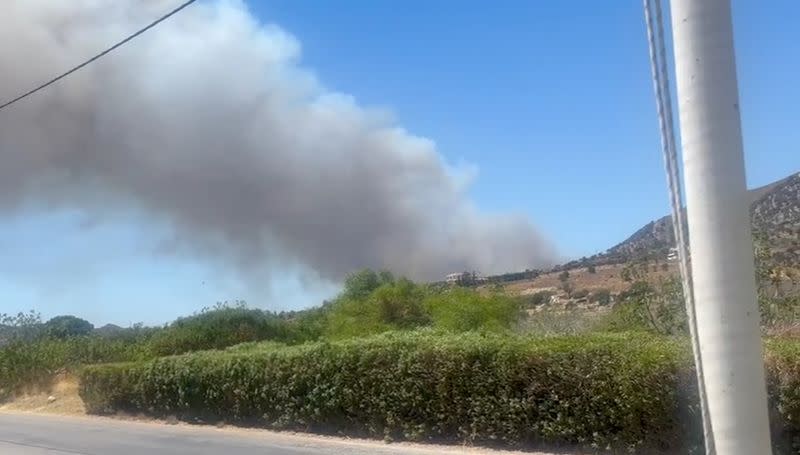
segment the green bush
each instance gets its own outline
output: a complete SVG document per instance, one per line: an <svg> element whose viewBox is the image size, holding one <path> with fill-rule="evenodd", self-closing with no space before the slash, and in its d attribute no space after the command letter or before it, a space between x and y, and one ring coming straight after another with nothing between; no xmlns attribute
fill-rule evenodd
<svg viewBox="0 0 800 455"><path fill-rule="evenodd" d="M613 307L610 313L600 319L597 328L602 330L619 331L644 330L666 335L684 335L688 333L688 327L686 317L681 283L677 277L671 277L654 285L644 281L636 281L616 298L617 302Z"/></svg>
<svg viewBox="0 0 800 455"><path fill-rule="evenodd" d="M589 296L590 292L588 289L581 289L573 292L570 296L573 299L581 299L586 298Z"/></svg>
<svg viewBox="0 0 800 455"><path fill-rule="evenodd" d="M459 287L437 290L402 279L382 284L365 295L347 290L330 306L326 321L325 336L334 340L367 336L394 330L406 330L429 326L450 331L460 332L476 330L496 331L510 329L519 321L521 313L520 300L498 293L484 294L473 289ZM349 295L361 295L361 297L343 297ZM365 280L369 283L375 283L372 279Z"/></svg>
<svg viewBox="0 0 800 455"><path fill-rule="evenodd" d="M521 308L518 300L502 294L494 293L487 295L483 295L475 291L461 288L455 288L449 291L429 296L424 303L430 315L435 328L456 332L463 332L476 330L491 331L503 331L511 328L520 320Z"/></svg>
<svg viewBox="0 0 800 455"><path fill-rule="evenodd" d="M611 303L611 293L609 289L602 288L594 291L589 295L589 302L595 302L602 306L605 306Z"/></svg>
<svg viewBox="0 0 800 455"><path fill-rule="evenodd" d="M94 330L94 326L86 320L70 315L64 315L62 316L57 316L51 319L44 324L44 328L47 336L60 339L72 337L89 335Z"/></svg>
<svg viewBox="0 0 800 455"><path fill-rule="evenodd" d="M543 291L539 291L533 294L526 296L521 297L523 304L529 308L533 308L544 305L550 303L552 297L555 293L553 291L545 290Z"/></svg>
<svg viewBox="0 0 800 455"><path fill-rule="evenodd" d="M166 328L146 328L139 325L105 334L79 335L86 332L88 322L72 317L59 317L42 324L35 313L0 318L5 328L5 338L0 339L0 401L6 400L15 393L46 389L58 372L69 372L84 364L147 360L160 356L201 350L220 349L241 343L265 340L287 343L294 343L318 337L321 332L321 310L311 310L299 313L290 318L281 318L274 314L247 308L242 305L231 306L221 304L193 316L179 319Z"/></svg>
<svg viewBox="0 0 800 455"><path fill-rule="evenodd" d="M800 341L796 339L784 339L782 340L768 340L766 344L766 363L768 390L770 402L770 415L773 443L783 450L779 453L800 453Z"/></svg>
<svg viewBox="0 0 800 455"><path fill-rule="evenodd" d="M239 422L276 428L339 433L393 439L455 441L480 444L527 445L556 444L622 448L679 448L685 446L687 420L680 391L688 359L686 348L679 343L642 335L613 335L536 339L476 334L444 335L426 331L388 334L333 343L316 343L284 348L271 347L246 353L212 352L158 359L151 362L90 366L81 370L81 396L91 413L129 411L194 420Z"/></svg>
<svg viewBox="0 0 800 455"><path fill-rule="evenodd" d="M152 356L163 356L210 349L219 349L250 341L270 340L289 341L294 335L287 323L276 316L258 309L251 309L241 303L233 306L221 304L212 309L206 309L196 315L178 319L167 328L156 333L148 343Z"/></svg>
<svg viewBox="0 0 800 455"><path fill-rule="evenodd" d="M58 372L69 372L84 364L100 363L149 358L141 349L140 345L118 340L109 340L96 337L74 337L65 340L49 339L45 338L34 341L14 341L0 348L0 403L18 392L35 391L47 388Z"/></svg>
<svg viewBox="0 0 800 455"><path fill-rule="evenodd" d="M354 297L342 297L332 304L328 317L326 333L331 339L340 339L358 336L366 336L392 330L410 329L430 324L430 318L422 304L426 294L424 288L406 279L401 279L380 285L369 293L358 298ZM349 295L353 293L346 292L342 295Z"/></svg>

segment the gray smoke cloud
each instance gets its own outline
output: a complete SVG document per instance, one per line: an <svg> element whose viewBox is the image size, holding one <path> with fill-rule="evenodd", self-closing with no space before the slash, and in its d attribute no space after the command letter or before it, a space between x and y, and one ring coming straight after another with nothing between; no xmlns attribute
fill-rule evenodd
<svg viewBox="0 0 800 455"><path fill-rule="evenodd" d="M446 165L432 141L407 132L386 112L359 106L352 97L326 89L300 62L299 41L276 26L260 24L240 1L204 1L196 4L116 52L54 86L0 112L0 216L28 207L77 208L99 219L114 213L138 213L142 222L167 222L174 235L159 245L160 252L191 253L241 266L291 264L306 268L326 280L337 280L358 267L388 268L417 279L439 278L445 273L467 269L495 273L546 265L555 258L554 248L523 215L482 213L468 200L465 174ZM6 2L0 23L0 98L9 98L87 58L176 5L174 0L18 0Z"/></svg>

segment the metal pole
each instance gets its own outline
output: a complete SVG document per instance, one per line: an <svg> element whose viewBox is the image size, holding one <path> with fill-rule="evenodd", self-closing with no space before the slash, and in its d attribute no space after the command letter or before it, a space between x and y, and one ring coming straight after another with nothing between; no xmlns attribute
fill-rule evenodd
<svg viewBox="0 0 800 455"><path fill-rule="evenodd" d="M698 334L714 445L718 455L750 455L771 453L767 406L749 214L743 155L730 0L673 0L671 6L677 86L685 179L689 234Z"/></svg>

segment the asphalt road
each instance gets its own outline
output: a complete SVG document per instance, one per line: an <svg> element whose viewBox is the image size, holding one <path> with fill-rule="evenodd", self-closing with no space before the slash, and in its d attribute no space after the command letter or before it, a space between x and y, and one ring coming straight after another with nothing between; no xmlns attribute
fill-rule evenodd
<svg viewBox="0 0 800 455"><path fill-rule="evenodd" d="M360 455L373 454L380 455L413 454L420 455L473 453L484 454L494 452L459 447L425 446L401 444L388 445L380 442L365 441L281 433L259 430L166 424L86 417L67 417L47 415L0 413L0 454L7 455L137 455L142 454L243 455L247 454L270 455Z"/></svg>

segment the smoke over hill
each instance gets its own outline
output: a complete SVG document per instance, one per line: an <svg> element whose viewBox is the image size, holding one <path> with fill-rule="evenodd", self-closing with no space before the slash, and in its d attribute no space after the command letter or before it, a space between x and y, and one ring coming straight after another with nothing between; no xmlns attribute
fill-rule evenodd
<svg viewBox="0 0 800 455"><path fill-rule="evenodd" d="M169 223L177 239L174 251L243 266L290 261L333 281L359 267L387 267L415 278L436 278L449 271L471 269L490 274L546 265L554 258L554 250L527 218L515 214L483 214L469 201L463 180L447 166L431 140L412 135L385 113L360 107L352 97L328 90L300 62L300 44L279 27L259 24L240 1L214 1L197 3L101 61L0 113L0 216L28 207L76 208L96 217L121 210L142 213L146 219ZM175 6L166 0L76 0L64 2L20 0L8 2L0 23L0 69L4 75L0 98L7 99L83 60Z"/></svg>

